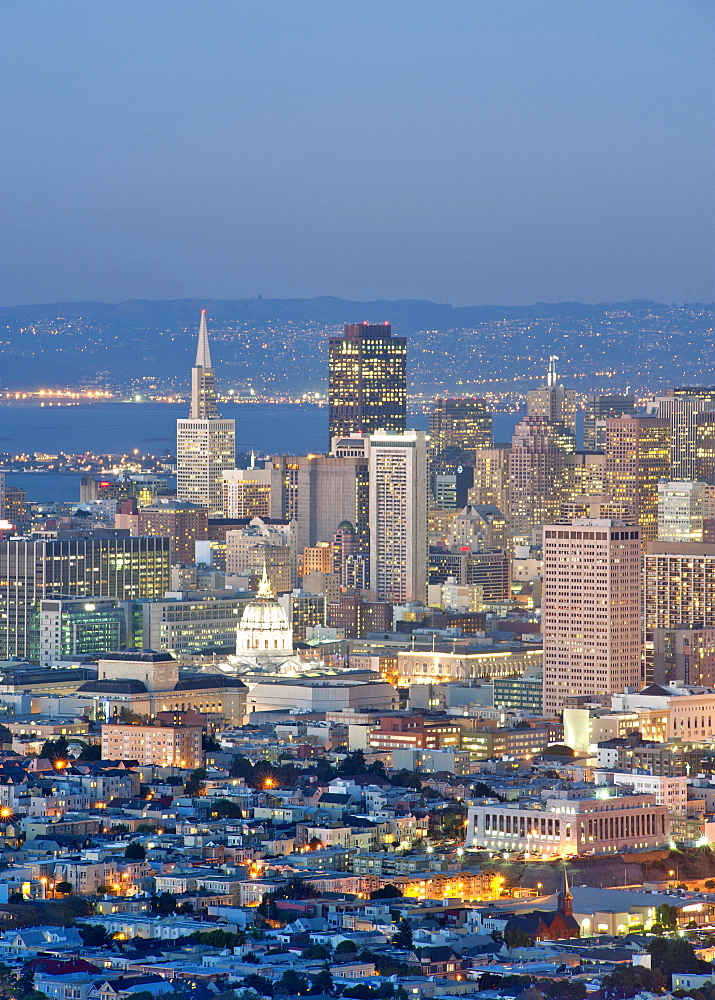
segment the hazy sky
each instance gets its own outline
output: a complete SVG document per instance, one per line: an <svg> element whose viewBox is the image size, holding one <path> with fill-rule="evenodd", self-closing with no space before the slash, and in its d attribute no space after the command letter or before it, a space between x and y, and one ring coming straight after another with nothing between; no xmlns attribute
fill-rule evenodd
<svg viewBox="0 0 715 1000"><path fill-rule="evenodd" d="M335 295L358 299L418 297L460 304L653 298L667 302L715 298L712 41L715 34L715 6L709 0L168 0L6 0L0 6L3 55L0 71L3 200L1 300L3 304L94 299Z"/></svg>

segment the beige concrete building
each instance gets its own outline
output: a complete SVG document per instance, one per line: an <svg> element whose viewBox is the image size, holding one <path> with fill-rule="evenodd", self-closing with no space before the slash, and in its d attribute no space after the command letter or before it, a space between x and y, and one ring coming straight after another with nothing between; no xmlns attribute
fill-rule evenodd
<svg viewBox="0 0 715 1000"><path fill-rule="evenodd" d="M232 469L224 470L222 491L223 499L223 517L231 519L250 517L266 517L270 515L271 482L273 474L270 466L266 468Z"/></svg>
<svg viewBox="0 0 715 1000"><path fill-rule="evenodd" d="M525 674L530 668L540 666L542 661L542 651L540 647L517 650L491 649L487 646L483 649L464 650L452 644L443 644L435 649L399 650L397 654L397 685L401 687L417 684L463 681L488 677L505 677Z"/></svg>
<svg viewBox="0 0 715 1000"><path fill-rule="evenodd" d="M140 765L152 765L169 766L192 769L201 767L203 763L202 738L202 727L116 724L103 724L102 729L102 760L137 760Z"/></svg>
<svg viewBox="0 0 715 1000"><path fill-rule="evenodd" d="M370 437L369 523L370 527L370 585L380 599L398 603L427 600L427 449L425 432L409 431L403 434L379 432Z"/></svg>
<svg viewBox="0 0 715 1000"><path fill-rule="evenodd" d="M558 712L571 695L604 695L641 684L640 612L641 602L641 545L639 529L613 520L583 518L567 524L545 526L543 539L544 565L542 604L542 629L544 645L544 710L546 714Z"/></svg>

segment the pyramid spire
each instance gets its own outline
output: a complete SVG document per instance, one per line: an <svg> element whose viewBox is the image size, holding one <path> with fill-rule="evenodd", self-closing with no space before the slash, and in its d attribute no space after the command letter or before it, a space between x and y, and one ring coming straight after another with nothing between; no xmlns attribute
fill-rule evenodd
<svg viewBox="0 0 715 1000"><path fill-rule="evenodd" d="M196 359L192 372L191 401L189 415L190 419L210 419L218 417L213 367L210 354L205 308L201 313Z"/></svg>
<svg viewBox="0 0 715 1000"><path fill-rule="evenodd" d="M201 367L205 369L211 369L212 367L206 319L206 309L201 310L201 317L198 338L197 352L196 356L195 367Z"/></svg>

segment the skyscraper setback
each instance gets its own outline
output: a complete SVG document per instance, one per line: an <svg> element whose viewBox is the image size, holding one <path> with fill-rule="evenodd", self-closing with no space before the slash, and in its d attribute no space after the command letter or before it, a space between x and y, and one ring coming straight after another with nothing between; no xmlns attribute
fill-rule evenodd
<svg viewBox="0 0 715 1000"><path fill-rule="evenodd" d="M402 434L406 428L406 339L401 337L393 337L390 324L374 324L365 323L345 325L343 337L331 337L329 347L329 438L349 435L354 432L369 434L379 430Z"/></svg>
<svg viewBox="0 0 715 1000"><path fill-rule="evenodd" d="M211 360L206 319L206 310L202 310L196 358L191 377L191 398L189 418L177 420L177 496L179 500L188 501L208 507L209 516L220 516L223 510L223 472L235 468L235 421L218 417L215 385L215 374Z"/></svg>

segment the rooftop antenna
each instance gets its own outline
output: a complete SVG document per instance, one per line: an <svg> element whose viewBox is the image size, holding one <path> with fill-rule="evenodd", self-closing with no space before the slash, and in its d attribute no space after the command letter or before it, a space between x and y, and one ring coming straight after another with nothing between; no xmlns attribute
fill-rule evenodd
<svg viewBox="0 0 715 1000"><path fill-rule="evenodd" d="M557 382L556 361L558 361L559 357L554 355L550 355L549 360L549 364L547 372L547 386L555 386Z"/></svg>

